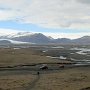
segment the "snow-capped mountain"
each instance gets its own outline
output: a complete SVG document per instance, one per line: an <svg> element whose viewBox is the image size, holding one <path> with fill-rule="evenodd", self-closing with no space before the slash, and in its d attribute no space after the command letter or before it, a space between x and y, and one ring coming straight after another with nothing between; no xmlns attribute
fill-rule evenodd
<svg viewBox="0 0 90 90"><path fill-rule="evenodd" d="M39 43L46 43L50 42L51 39L48 37L40 33L36 33L32 34L22 35L21 36L10 38L13 40L26 42Z"/></svg>
<svg viewBox="0 0 90 90"><path fill-rule="evenodd" d="M26 32L20 32L16 33L13 33L5 35L0 34L0 37L5 38L12 38L16 37L27 36L35 34L36 33Z"/></svg>
<svg viewBox="0 0 90 90"><path fill-rule="evenodd" d="M19 33L14 33L7 35L0 35L0 39L7 39L17 41L24 42L37 43L46 43L50 42L51 37L48 37L40 33L36 33L26 32L17 32Z"/></svg>
<svg viewBox="0 0 90 90"><path fill-rule="evenodd" d="M17 44L28 43L28 42L24 42L19 40L17 41L12 38L18 38L24 36L29 36L34 34L35 33L27 32L16 32L18 33L5 34L0 33L0 42L4 42L2 41L6 42L4 41L9 42L13 44ZM33 44L34 43L30 42L29 43Z"/></svg>
<svg viewBox="0 0 90 90"><path fill-rule="evenodd" d="M9 41L12 40L18 42L23 42L36 43L40 44L43 43L54 43L67 44L90 44L90 36L86 36L76 39L70 40L72 39L65 38L61 38L55 39L51 37L43 35L42 33L38 33L24 32L17 32L19 33L14 33L7 35L0 35L0 39L8 39Z"/></svg>
<svg viewBox="0 0 90 90"><path fill-rule="evenodd" d="M13 44L8 40L0 40L0 45L8 45Z"/></svg>

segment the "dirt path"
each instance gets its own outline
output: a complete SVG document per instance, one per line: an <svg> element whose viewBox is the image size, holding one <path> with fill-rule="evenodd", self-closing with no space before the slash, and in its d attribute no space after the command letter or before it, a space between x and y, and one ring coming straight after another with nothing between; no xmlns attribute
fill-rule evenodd
<svg viewBox="0 0 90 90"><path fill-rule="evenodd" d="M40 75L37 75L37 76L32 82L28 83L28 86L23 88L26 88L23 90L32 90L32 87L33 89L35 85L36 85L40 78Z"/></svg>

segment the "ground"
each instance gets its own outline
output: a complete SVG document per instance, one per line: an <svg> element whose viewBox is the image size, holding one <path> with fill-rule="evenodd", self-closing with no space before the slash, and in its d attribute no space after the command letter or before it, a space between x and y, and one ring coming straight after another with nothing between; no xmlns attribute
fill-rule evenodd
<svg viewBox="0 0 90 90"><path fill-rule="evenodd" d="M27 74L29 75L10 75L9 73L9 76L7 72L7 75L6 75L1 76L0 74L0 90L25 90L26 87L27 89L27 87L36 77L33 75Z"/></svg>
<svg viewBox="0 0 90 90"><path fill-rule="evenodd" d="M79 68L75 68L64 70L58 71L51 73L46 74L42 74L40 79L37 84L32 90L80 90L84 88L90 87L90 70L89 72L90 68L90 67L77 67Z"/></svg>
<svg viewBox="0 0 90 90"><path fill-rule="evenodd" d="M29 72L23 71L21 71L17 72L19 71L14 72L8 71L7 72L3 71L0 72L0 90L84 90L82 89L90 87L90 67L73 67L75 68L70 68L61 70L47 71L40 71L40 75L37 75L36 71L32 72L28 71ZM86 90L90 90L90 89L86 89Z"/></svg>
<svg viewBox="0 0 90 90"><path fill-rule="evenodd" d="M35 46L27 48L16 48L12 47L6 48L0 48L0 90L90 90L90 65L86 66L69 68L66 67L62 69L54 70L40 70L39 73L40 73L38 76L37 72L38 72L37 66L32 66L34 70L30 69L31 65L28 69L23 70L24 67L25 68L29 66L22 67L22 69L18 69L23 65L30 65L44 63L50 65L50 68L54 67L52 68L54 69L57 65L57 63L70 63L72 62L68 59L66 60L62 60L58 58L51 58L46 56L58 57L61 55L62 57L62 55L69 58L71 57L72 58L83 60L90 60L90 52L88 51L86 56L84 55L80 55L75 53L78 51L74 50L70 50L70 48L77 47L82 48L83 46L63 46L65 48L56 48L56 46L52 46L55 48L51 48L51 46L39 46ZM1 67L9 66L13 66L16 65L20 65L17 69L13 70L13 68L10 68L11 70L3 68ZM90 46L83 47L90 49ZM72 55L70 54L73 53ZM53 66L54 65L56 66Z"/></svg>

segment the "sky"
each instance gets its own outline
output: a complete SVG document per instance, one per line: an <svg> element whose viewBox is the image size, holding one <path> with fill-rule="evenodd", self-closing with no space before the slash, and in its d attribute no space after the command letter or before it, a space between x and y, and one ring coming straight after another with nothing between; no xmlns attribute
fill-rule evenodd
<svg viewBox="0 0 90 90"><path fill-rule="evenodd" d="M20 32L35 32L42 33L46 35L51 36L54 38L72 38L70 39L78 38L83 36L88 35L90 36L90 0L0 0L0 34L8 34Z"/></svg>

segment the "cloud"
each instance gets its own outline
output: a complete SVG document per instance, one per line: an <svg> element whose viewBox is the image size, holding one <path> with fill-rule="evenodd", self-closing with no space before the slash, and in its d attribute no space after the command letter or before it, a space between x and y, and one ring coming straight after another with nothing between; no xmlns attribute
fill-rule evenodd
<svg viewBox="0 0 90 90"><path fill-rule="evenodd" d="M0 28L0 35L6 35L16 33L18 32L18 30L8 29L6 29Z"/></svg>
<svg viewBox="0 0 90 90"><path fill-rule="evenodd" d="M1 9L0 12L0 16L1 16L0 20L17 20L23 23L30 23L37 24L43 27L49 27L58 28L62 27L67 28L90 28L90 6L88 5L85 6L83 3L89 3L90 1L90 0L14 0L16 1L12 0L0 0L0 8L3 8L4 10ZM8 10L5 9L9 8L8 9Z"/></svg>
<svg viewBox="0 0 90 90"><path fill-rule="evenodd" d="M90 4L90 0L76 0L84 4Z"/></svg>
<svg viewBox="0 0 90 90"><path fill-rule="evenodd" d="M1 22L3 20L11 20L15 19L19 17L18 13L14 11L4 10L0 10L0 18Z"/></svg>
<svg viewBox="0 0 90 90"><path fill-rule="evenodd" d="M79 38L85 36L90 36L90 32L88 33L83 32L81 33L43 33L44 35L53 37L54 39L61 38L65 38L74 39Z"/></svg>

